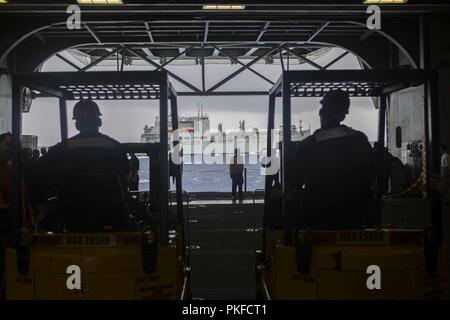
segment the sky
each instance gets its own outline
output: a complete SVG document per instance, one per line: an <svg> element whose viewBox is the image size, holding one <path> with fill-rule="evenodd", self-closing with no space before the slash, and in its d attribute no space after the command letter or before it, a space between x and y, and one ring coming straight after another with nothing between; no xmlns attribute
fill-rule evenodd
<svg viewBox="0 0 450 320"><path fill-rule="evenodd" d="M267 124L268 96L222 96L200 97L184 97L178 96L178 111L180 115L196 115L199 106L203 106L203 111L209 115L210 119L211 129L216 129L221 122L224 130L238 128L240 120L246 120L246 129L254 128L265 129ZM101 109L103 126L100 131L107 134L121 142L139 142L145 125L153 125L155 118L158 114L158 100L120 100L118 101L96 101ZM60 141L58 100L54 98L41 98L33 101L31 111L23 115L23 133L39 136L39 146L50 146ZM350 112L343 124L364 132L368 137L370 141L376 140L377 130L377 112L370 98L351 98L351 105ZM311 127L312 132L320 126L318 112L320 107L319 98L292 98L292 122L298 126L300 119L304 128ZM261 91L270 89L272 85L251 72L245 71L218 89L220 90L254 90ZM210 87L239 68L241 66L228 64L214 65L206 64L206 88ZM169 65L167 69L197 86L201 88L201 66L191 66ZM281 76L281 65L255 64L253 68L274 82ZM74 71L74 69L58 58L52 57L44 65L42 71ZM359 64L355 56L348 54L329 69L360 69ZM320 65L325 65L343 52L341 48L334 48L328 53L314 61ZM68 101L69 127L69 137L77 133L71 118L74 101ZM314 70L315 68L307 64L291 65L291 70ZM276 128L281 122L281 101L277 98ZM154 67L134 66L125 66L125 70L152 70ZM189 91L182 85L174 80L172 82L177 91ZM115 70L101 65L91 70L95 71Z"/></svg>

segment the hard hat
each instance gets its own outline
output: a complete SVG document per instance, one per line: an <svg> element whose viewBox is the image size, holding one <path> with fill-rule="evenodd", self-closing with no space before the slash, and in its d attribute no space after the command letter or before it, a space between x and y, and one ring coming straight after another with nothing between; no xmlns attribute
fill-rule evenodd
<svg viewBox="0 0 450 320"><path fill-rule="evenodd" d="M334 113L334 114L345 115L349 113L350 102L350 98L348 93L340 89L336 89L334 90L328 91L320 102L325 110Z"/></svg>
<svg viewBox="0 0 450 320"><path fill-rule="evenodd" d="M86 119L93 119L97 118L101 115L100 110L97 104L93 101L89 99L83 99L76 103L73 110L73 119L75 120Z"/></svg>

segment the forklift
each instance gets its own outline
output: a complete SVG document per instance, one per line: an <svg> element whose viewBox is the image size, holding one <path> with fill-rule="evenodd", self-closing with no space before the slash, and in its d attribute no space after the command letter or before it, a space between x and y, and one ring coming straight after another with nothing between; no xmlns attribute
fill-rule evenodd
<svg viewBox="0 0 450 320"><path fill-rule="evenodd" d="M256 252L257 296L262 299L289 300L329 300L446 299L448 295L448 278L447 249L443 242L442 209L439 195L430 185L432 174L439 174L440 166L438 114L436 85L437 73L431 70L321 70L317 71L285 71L270 91L269 100L267 153L269 160L280 164L280 173L266 174L262 249ZM378 111L378 135L375 153L376 171L373 183L373 200L367 224L358 229L342 230L313 229L294 223L293 215L301 215L303 207L299 206L292 208L293 182L294 147L300 142L291 140L291 99L295 97L321 97L334 88L344 90L352 97L371 97ZM401 106L406 111L402 116L406 118L411 117L414 110L412 105L403 104L401 99L404 94L410 94L408 89L418 93L417 107L422 115L423 135L421 142L421 173L419 179L400 192L390 192L387 186L387 149L405 151L412 142L407 134L402 135L401 125L396 127L390 116ZM269 132L274 129L275 103L278 97L282 98L282 140L275 145ZM386 140L389 148L385 148Z"/></svg>
<svg viewBox="0 0 450 320"><path fill-rule="evenodd" d="M186 218L182 195L181 164L169 163L168 114L168 104L170 99L172 129L178 129L177 94L169 81L166 71L147 71L109 72L56 72L22 73L12 75L13 87L12 174L13 192L11 234L7 244L5 273L6 283L5 294L7 299L81 300L88 299L164 299L174 300L190 298L190 279L186 243ZM59 102L61 142L68 140L67 112L66 101L83 99L102 100L122 100L125 108L128 100L159 100L159 114L161 121L159 142L149 143L132 143L120 144L127 153L143 154L149 157L149 172L150 192L130 191L123 198L128 216L133 222L132 229L124 230L109 226L96 229L86 225L86 230L71 229L64 220L64 212L58 212L57 199L48 199L45 206L46 216L55 217L56 223L50 227L37 225L27 226L21 214L22 201L21 126L23 87L32 92L34 98L43 97L56 97ZM74 267L79 271L81 286L69 287L68 280ZM171 197L169 181L169 167L179 166L178 170L171 170L176 186L175 197ZM178 141L172 143L177 146Z"/></svg>

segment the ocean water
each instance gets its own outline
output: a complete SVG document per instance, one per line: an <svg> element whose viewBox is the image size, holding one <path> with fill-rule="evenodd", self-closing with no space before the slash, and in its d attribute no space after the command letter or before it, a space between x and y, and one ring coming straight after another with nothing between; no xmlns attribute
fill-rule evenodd
<svg viewBox="0 0 450 320"><path fill-rule="evenodd" d="M233 155L219 155L207 158L211 162L216 161L212 164L202 162L201 155L197 155L193 156L189 155L184 157L183 162L183 190L190 192L231 192L231 180L228 169L228 164L232 156ZM247 171L247 191L252 191L264 188L264 183L265 179L260 170L261 166L256 155L251 154L245 156L245 167ZM139 174L140 180L139 187L140 191L149 191L149 161L148 157L139 157L140 163L140 169ZM171 178L171 189L175 189Z"/></svg>

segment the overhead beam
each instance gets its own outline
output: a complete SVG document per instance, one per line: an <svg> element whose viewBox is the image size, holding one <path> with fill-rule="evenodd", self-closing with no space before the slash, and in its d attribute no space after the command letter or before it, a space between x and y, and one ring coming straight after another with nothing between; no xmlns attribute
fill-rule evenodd
<svg viewBox="0 0 450 320"><path fill-rule="evenodd" d="M101 57L97 59L88 65L79 70L79 72L83 72L88 70L89 69L93 67L102 61L113 55L119 51L120 49L120 47L114 50L109 52Z"/></svg>
<svg viewBox="0 0 450 320"><path fill-rule="evenodd" d="M150 41L151 42L153 42L151 43L155 42L153 36L148 22L146 22L144 23L146 30L146 31L149 37Z"/></svg>
<svg viewBox="0 0 450 320"><path fill-rule="evenodd" d="M206 43L208 38L209 28L209 22L208 20L205 24L204 36L203 43Z"/></svg>
<svg viewBox="0 0 450 320"><path fill-rule="evenodd" d="M41 32L37 32L33 34L33 35L43 43L46 44L46 42L45 38L42 34Z"/></svg>
<svg viewBox="0 0 450 320"><path fill-rule="evenodd" d="M329 22L324 23L321 27L320 27L308 38L307 42L310 42L311 41L331 23Z"/></svg>
<svg viewBox="0 0 450 320"><path fill-rule="evenodd" d="M207 93L205 94L209 94L229 81L234 78L249 67L256 63L267 56L278 50L283 44L273 48L268 52L261 56L257 57L250 62L244 67L242 67L222 80L217 83L205 92Z"/></svg>
<svg viewBox="0 0 450 320"><path fill-rule="evenodd" d="M181 52L176 56L167 61L158 67L155 71L158 71L164 68L164 67L172 62L185 54L186 54L192 50L192 49L196 47L196 45L190 46L192 47L187 48Z"/></svg>
<svg viewBox="0 0 450 320"><path fill-rule="evenodd" d="M337 62L350 53L348 52L350 51L346 51L334 59L329 63L325 66L324 65L324 69L328 69L329 67Z"/></svg>
<svg viewBox="0 0 450 320"><path fill-rule="evenodd" d="M141 48L143 52L144 51L148 56L153 57L154 57L152 52L147 48Z"/></svg>
<svg viewBox="0 0 450 320"><path fill-rule="evenodd" d="M212 57L219 57L219 55L220 51L215 48L213 52Z"/></svg>
<svg viewBox="0 0 450 320"><path fill-rule="evenodd" d="M366 40L369 37L376 34L375 30L371 30L367 29L369 30L364 30L364 33L360 36L359 40L362 41Z"/></svg>
<svg viewBox="0 0 450 320"><path fill-rule="evenodd" d="M264 26L260 32L256 40L256 42L260 42L261 39L268 28L270 24L270 22L266 22Z"/></svg>
<svg viewBox="0 0 450 320"><path fill-rule="evenodd" d="M82 69L74 63L63 56L60 54L58 53L54 55L57 57L74 68L78 71L79 71Z"/></svg>
<svg viewBox="0 0 450 320"><path fill-rule="evenodd" d="M84 25L85 27L92 36L96 41L99 44L104 44L99 37L95 31L86 23L84 23ZM104 49L108 51L111 52L113 51L109 48L106 48Z"/></svg>
<svg viewBox="0 0 450 320"><path fill-rule="evenodd" d="M163 70L167 72L167 74L176 80L200 95L203 95L203 92L199 89L190 83L181 78L175 74L164 68L160 69ZM148 63L157 68L159 68L162 66L147 57L136 51L131 48L126 47L126 50L135 55L139 57Z"/></svg>
<svg viewBox="0 0 450 320"><path fill-rule="evenodd" d="M280 59L280 63L282 71L283 73L285 70L284 62L282 54L282 49L280 48L279 47L278 51Z"/></svg>
<svg viewBox="0 0 450 320"><path fill-rule="evenodd" d="M116 56L116 62L117 72L121 71L120 70L119 59L119 52ZM123 52L123 48L121 51Z"/></svg>
<svg viewBox="0 0 450 320"><path fill-rule="evenodd" d="M269 79L256 71L250 67L249 67L240 61L236 58L221 50L221 49L214 45L212 45L214 48L228 57L235 62L239 64L247 69L260 77L266 81L273 85L275 83Z"/></svg>
<svg viewBox="0 0 450 320"><path fill-rule="evenodd" d="M288 48L284 47L283 49L287 51L297 58L302 60L311 65L320 70L322 70L325 68L321 66L307 58L305 56L296 54L295 52Z"/></svg>
<svg viewBox="0 0 450 320"><path fill-rule="evenodd" d="M206 73L205 66L205 53L204 48L205 44L203 43L202 42L201 49L201 63L202 87L202 93L204 94L206 90L206 78L205 71Z"/></svg>
<svg viewBox="0 0 450 320"><path fill-rule="evenodd" d="M84 25L85 27L92 36L96 41L97 43L102 44L103 44L103 43L98 36L90 26L86 23L84 23Z"/></svg>
<svg viewBox="0 0 450 320"><path fill-rule="evenodd" d="M290 53L291 52L287 51L287 57L286 61L287 59L286 65L287 63L287 71L289 71L290 67Z"/></svg>
<svg viewBox="0 0 450 320"><path fill-rule="evenodd" d="M245 57L250 57L257 49L258 51L258 47L253 47L255 48L251 48L245 55Z"/></svg>
<svg viewBox="0 0 450 320"><path fill-rule="evenodd" d="M214 96L266 96L270 93L267 91L213 91L215 92L208 93L205 95ZM177 92L178 97L179 96L198 96L198 94L194 92Z"/></svg>
<svg viewBox="0 0 450 320"><path fill-rule="evenodd" d="M120 72L123 72L124 68L124 64L125 60L126 52L124 48L122 48L120 52L121 56L121 59Z"/></svg>

